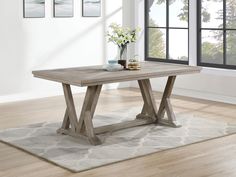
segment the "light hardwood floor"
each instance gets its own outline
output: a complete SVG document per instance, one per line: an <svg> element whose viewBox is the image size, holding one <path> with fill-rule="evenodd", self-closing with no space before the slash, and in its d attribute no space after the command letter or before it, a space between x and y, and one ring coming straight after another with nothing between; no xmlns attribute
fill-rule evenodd
<svg viewBox="0 0 236 177"><path fill-rule="evenodd" d="M44 161L10 146L0 143L0 177L66 177L64 176L74 177L129 177L133 176L138 177L204 177L236 177L236 135L229 136L179 148L161 152L143 157L114 164L81 173L73 173ZM42 99L20 102L4 104L0 104L0 129L4 129L13 127L17 127L28 124L47 121L61 121L65 110L64 98L60 96L58 97L46 98ZM172 100L175 112L180 114L189 112L198 116L219 121L236 122L236 105L227 104L201 100L177 96L173 96ZM138 90L134 89L122 89L118 90L103 91L100 98L96 112L101 113L107 110L115 110L127 107L142 106L142 99ZM84 94L79 94L75 95L76 107L81 108L82 101ZM161 95L156 92L157 103L159 104Z"/></svg>

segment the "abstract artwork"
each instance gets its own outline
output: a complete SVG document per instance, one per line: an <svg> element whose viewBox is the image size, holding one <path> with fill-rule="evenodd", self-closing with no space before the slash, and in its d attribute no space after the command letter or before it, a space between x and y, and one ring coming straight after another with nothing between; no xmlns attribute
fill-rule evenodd
<svg viewBox="0 0 236 177"><path fill-rule="evenodd" d="M54 17L73 17L74 10L72 9L74 8L73 5L73 0L54 0Z"/></svg>
<svg viewBox="0 0 236 177"><path fill-rule="evenodd" d="M83 17L100 17L101 15L101 0L83 0Z"/></svg>
<svg viewBox="0 0 236 177"><path fill-rule="evenodd" d="M24 5L23 3L24 9L24 18L41 18L45 17L45 0L25 0L23 1Z"/></svg>

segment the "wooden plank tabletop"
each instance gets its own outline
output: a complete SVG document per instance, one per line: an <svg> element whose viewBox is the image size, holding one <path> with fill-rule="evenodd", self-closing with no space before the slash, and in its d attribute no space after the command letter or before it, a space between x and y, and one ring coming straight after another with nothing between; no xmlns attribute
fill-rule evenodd
<svg viewBox="0 0 236 177"><path fill-rule="evenodd" d="M145 79L160 77L172 76L188 74L197 73L201 72L201 67L173 64L157 62L142 62L141 65L141 70L133 71L126 70L113 72L104 71L101 66L92 66L72 68L56 69L49 70L33 71L34 78L35 77L44 79L58 82L72 85L81 86L81 87L86 86L98 85L103 84L120 82Z"/></svg>

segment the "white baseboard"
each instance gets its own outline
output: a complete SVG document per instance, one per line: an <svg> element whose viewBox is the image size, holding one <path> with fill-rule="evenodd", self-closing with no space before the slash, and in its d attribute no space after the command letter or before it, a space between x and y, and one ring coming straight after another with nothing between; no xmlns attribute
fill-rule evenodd
<svg viewBox="0 0 236 177"><path fill-rule="evenodd" d="M215 101L233 104L236 104L236 97L232 96L217 94L218 93L205 92L197 90L186 89L182 88L175 88L174 87L173 94L178 95L196 98L207 100ZM30 92L15 94L10 95L0 96L0 103L5 103L21 101L44 98L48 97L59 96L63 95L63 92L61 88L53 91L35 92ZM103 86L103 90L115 89L120 88L126 88L133 87L137 88L138 87L136 83L132 83L126 82L125 83L119 84L110 84ZM85 92L85 88L75 89L72 86L73 92L74 93L83 93ZM157 91L161 91L165 88L160 85L159 84L159 88L155 88L155 84L153 90Z"/></svg>
<svg viewBox="0 0 236 177"><path fill-rule="evenodd" d="M6 103L22 101L37 99L49 97L58 96L63 94L62 91L56 91L52 92L30 92L15 94L8 95L2 96L0 96L0 103Z"/></svg>
<svg viewBox="0 0 236 177"><path fill-rule="evenodd" d="M206 100L214 101L219 102L227 103L232 104L236 104L236 97L233 96L223 95L217 93L205 92L197 90L187 89L181 88L177 88L175 87L173 91L173 94L176 95L185 96L195 98ZM156 91L163 92L164 88L164 86L159 85L159 86L158 90L154 85L153 90ZM137 84L131 84L131 87L136 88L138 88Z"/></svg>
<svg viewBox="0 0 236 177"><path fill-rule="evenodd" d="M225 95L217 93L210 92L208 91L198 90L188 89L176 87L174 87L173 94L177 95L184 96L201 99L206 100L214 101L219 102L227 103L232 104L236 104L236 98L235 96ZM160 82L160 84L152 83L152 87L154 91L156 91L163 92L163 91L165 87L164 82ZM134 88L138 88L138 84L135 82L131 82L130 86Z"/></svg>
<svg viewBox="0 0 236 177"><path fill-rule="evenodd" d="M236 104L236 97L233 96L223 95L215 93L205 92L196 90L192 90L180 88L176 88L173 90L173 94L178 95L190 97L197 98L205 100L208 100L220 102L232 104Z"/></svg>
<svg viewBox="0 0 236 177"><path fill-rule="evenodd" d="M61 96L63 95L63 91L62 88L59 88L52 91L43 91L31 92L19 93L15 94L7 95L0 96L0 104L2 103L6 103L22 101L37 99L50 97L57 96ZM120 88L124 88L129 87L129 83L125 82L121 84L110 84L104 85L103 90L115 89ZM74 94L80 93L84 93L86 90L86 88L80 88L72 87L72 90Z"/></svg>

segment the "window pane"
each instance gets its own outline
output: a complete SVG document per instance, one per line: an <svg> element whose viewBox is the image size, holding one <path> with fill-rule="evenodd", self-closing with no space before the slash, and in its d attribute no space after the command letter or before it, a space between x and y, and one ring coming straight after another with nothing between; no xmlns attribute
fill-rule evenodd
<svg viewBox="0 0 236 177"><path fill-rule="evenodd" d="M223 28L223 0L202 0L202 13L201 11L202 17L202 28Z"/></svg>
<svg viewBox="0 0 236 177"><path fill-rule="evenodd" d="M149 4L148 2L149 14L149 26L154 27L166 27L166 1L164 0L148 0Z"/></svg>
<svg viewBox="0 0 236 177"><path fill-rule="evenodd" d="M181 60L187 61L188 59L188 30L180 29L170 29L169 32L169 57L170 59Z"/></svg>
<svg viewBox="0 0 236 177"><path fill-rule="evenodd" d="M177 0L173 1L169 1L169 26L172 27L188 27L188 0Z"/></svg>
<svg viewBox="0 0 236 177"><path fill-rule="evenodd" d="M226 49L226 63L229 65L236 65L236 31L232 30L226 32L226 37L227 35L226 40L227 41L226 44L227 48Z"/></svg>
<svg viewBox="0 0 236 177"><path fill-rule="evenodd" d="M150 28L149 31L149 37L148 52L148 56L152 58L161 58L165 59L166 57L166 30L164 29L154 28Z"/></svg>
<svg viewBox="0 0 236 177"><path fill-rule="evenodd" d="M226 28L236 29L236 0L227 0L226 3L227 3L226 8Z"/></svg>
<svg viewBox="0 0 236 177"><path fill-rule="evenodd" d="M203 30L202 33L202 47L201 45L202 54L201 61L205 63L219 64L223 64L223 31L219 30Z"/></svg>

